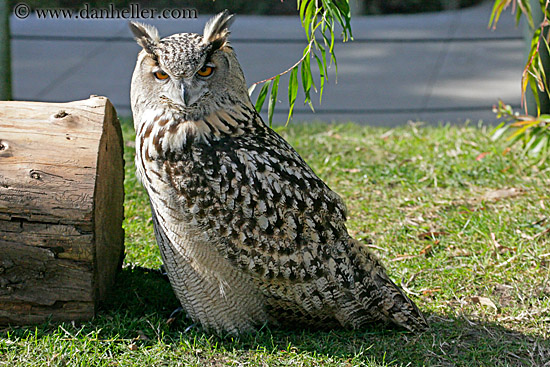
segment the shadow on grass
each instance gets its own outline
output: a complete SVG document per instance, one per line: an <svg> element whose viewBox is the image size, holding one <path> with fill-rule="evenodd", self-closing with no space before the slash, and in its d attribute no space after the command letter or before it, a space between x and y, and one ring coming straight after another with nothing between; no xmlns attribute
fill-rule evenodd
<svg viewBox="0 0 550 367"><path fill-rule="evenodd" d="M91 326L101 327L102 333L125 338L135 338L137 334L145 336L149 343L160 342L175 348L193 345L199 349L216 348L211 353L222 355L227 352L238 355L240 359L250 359L255 353L276 355L283 359L287 353L307 354L311 356L323 356L344 361L351 361L349 365L355 365L367 360L388 365L469 366L550 366L550 341L540 337L522 334L492 323L468 320L464 317L454 318L436 314L427 314L432 329L428 332L418 335L392 330L376 328L366 331L354 331L340 330L325 332L299 330L263 329L255 335L249 335L238 338L221 338L204 333L199 327L190 327L193 323L183 315L170 325L166 322L171 312L179 305L166 278L158 272L128 268L121 271L112 294Z"/></svg>

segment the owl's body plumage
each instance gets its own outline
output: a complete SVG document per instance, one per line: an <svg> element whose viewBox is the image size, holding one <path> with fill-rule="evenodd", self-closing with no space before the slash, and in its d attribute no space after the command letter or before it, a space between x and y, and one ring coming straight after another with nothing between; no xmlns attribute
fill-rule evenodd
<svg viewBox="0 0 550 367"><path fill-rule="evenodd" d="M320 179L286 141L263 123L248 97L243 75L234 53L227 40L230 17L224 11L206 25L204 35L180 34L160 40L155 29L133 23L133 31L144 50L140 54L132 82L132 105L136 130L136 165L138 174L149 194L156 236L172 287L188 315L209 330L235 334L252 331L265 323L319 327L343 326L357 329L376 321L393 322L412 331L419 331L427 327L425 319L416 307L388 277L377 259L361 244L350 237L345 226L346 209L341 199Z"/></svg>

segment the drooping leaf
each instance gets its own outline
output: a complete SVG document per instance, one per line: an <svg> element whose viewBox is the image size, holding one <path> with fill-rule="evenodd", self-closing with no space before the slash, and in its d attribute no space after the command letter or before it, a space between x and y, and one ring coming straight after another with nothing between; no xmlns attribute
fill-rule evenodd
<svg viewBox="0 0 550 367"><path fill-rule="evenodd" d="M273 80L271 84L271 91L270 98L268 104L268 121L270 128L272 125L272 121L274 110L275 105L277 101L278 87L279 83L280 75L277 75Z"/></svg>
<svg viewBox="0 0 550 367"><path fill-rule="evenodd" d="M536 129L533 129L530 133L528 137L527 134L524 134L525 140L527 141L525 145L524 146L524 153L528 152L530 150L535 146L536 146L543 136L537 133Z"/></svg>
<svg viewBox="0 0 550 367"><path fill-rule="evenodd" d="M540 138L538 142L529 152L530 155L535 156L536 156L547 150L548 145L549 137L548 135L538 134Z"/></svg>
<svg viewBox="0 0 550 367"><path fill-rule="evenodd" d="M347 29L347 25L339 9L335 6L334 1L326 0L322 0L323 6L324 8L332 18L336 19L343 27L343 38L346 39L347 35L346 31Z"/></svg>
<svg viewBox="0 0 550 367"><path fill-rule="evenodd" d="M495 0L491 14L489 23L489 27L492 27L494 30L502 12L508 5L511 1L512 0Z"/></svg>
<svg viewBox="0 0 550 367"><path fill-rule="evenodd" d="M334 54L331 54L331 63L333 63L335 68L335 81L337 84L338 78L338 65L337 60Z"/></svg>
<svg viewBox="0 0 550 367"><path fill-rule="evenodd" d="M312 23L316 8L316 0L301 0L303 1L305 5L303 9L303 14L301 11L302 26L305 30L308 41L313 37L314 37L314 35L310 33L311 22Z"/></svg>
<svg viewBox="0 0 550 367"><path fill-rule="evenodd" d="M350 9L349 2L345 0L334 0L334 3L340 14L339 20L342 25L343 22L343 39L345 43L349 39L353 39L350 21L351 19L351 13Z"/></svg>
<svg viewBox="0 0 550 367"><path fill-rule="evenodd" d="M532 29L535 27L532 15L530 0L518 0L518 6L521 11L517 11L516 23L518 25L521 14L523 14L527 19L530 29Z"/></svg>
<svg viewBox="0 0 550 367"><path fill-rule="evenodd" d="M298 67L294 67L296 68L293 68L290 74L289 85L288 89L289 107L289 112L287 121L287 125L292 117L294 106L297 97L298 89L298 79L297 77Z"/></svg>
<svg viewBox="0 0 550 367"><path fill-rule="evenodd" d="M540 102L539 95L537 87L537 81L535 77L531 74L530 73L527 79L527 82L531 88L531 90L535 98L534 98L536 103L537 111L537 115L541 114L540 113Z"/></svg>
<svg viewBox="0 0 550 367"><path fill-rule="evenodd" d="M311 0L298 0L299 6L299 12L302 25L303 29L305 26L305 19L306 9Z"/></svg>
<svg viewBox="0 0 550 367"><path fill-rule="evenodd" d="M314 56L317 62L319 70L320 76L320 82L319 99L319 103L322 103L322 98L324 86L325 78L324 66L320 58L315 54L314 55Z"/></svg>
<svg viewBox="0 0 550 367"><path fill-rule="evenodd" d="M330 23L330 35L331 37L329 49L329 52L332 56L334 53L335 38L334 27L334 23Z"/></svg>
<svg viewBox="0 0 550 367"><path fill-rule="evenodd" d="M511 135L506 139L510 141L517 137L521 138L524 137L525 131L530 127L527 125L518 129Z"/></svg>
<svg viewBox="0 0 550 367"><path fill-rule="evenodd" d="M271 82L270 80L263 85L258 96L255 106L256 112L260 113L267 95L269 86L270 86Z"/></svg>
<svg viewBox="0 0 550 367"><path fill-rule="evenodd" d="M328 73L328 67L326 59L326 53L325 46L319 44L319 49L321 53L322 59L323 68L325 76L326 77ZM326 37L324 41L325 43L326 46Z"/></svg>
<svg viewBox="0 0 550 367"><path fill-rule="evenodd" d="M306 57L302 63L301 68L301 75L302 85L305 96L305 103L308 103L310 100L310 91L312 84L311 82L312 80L310 65L309 61L309 57Z"/></svg>
<svg viewBox="0 0 550 367"><path fill-rule="evenodd" d="M251 96L252 96L253 93L255 89L257 84L256 85L255 83L251 85L248 89L248 95Z"/></svg>
<svg viewBox="0 0 550 367"><path fill-rule="evenodd" d="M491 140L494 141L498 140L499 138L503 136L503 135L510 127L510 125L505 122L503 122L497 126L493 131L491 135Z"/></svg>
<svg viewBox="0 0 550 367"><path fill-rule="evenodd" d="M334 50L335 42L335 31L337 24L341 26L344 42L352 38L351 21L351 13L348 0L296 0L301 23L309 42L303 53L302 58L286 70L268 79L272 83L270 91L268 85L263 85L255 105L259 111L269 94L268 114L270 123L274 112L280 77L290 72L289 91L289 111L287 123L292 119L294 104L296 98L300 76L306 103L314 110L311 98L311 88L320 94L319 99L321 103L325 84L328 77L328 60L330 60L330 65L335 64L335 70L337 75L337 62ZM316 81L311 70L311 60L313 56L316 60L319 69L320 83L317 91ZM318 40L320 34L323 39L324 45L320 44ZM249 90L250 95L254 90L254 85ZM321 52L321 57L317 56L316 51ZM255 84L267 82L263 81Z"/></svg>

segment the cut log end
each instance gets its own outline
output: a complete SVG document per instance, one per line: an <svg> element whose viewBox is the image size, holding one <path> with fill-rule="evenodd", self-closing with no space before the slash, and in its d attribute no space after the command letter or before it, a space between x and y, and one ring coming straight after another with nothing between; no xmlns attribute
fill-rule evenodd
<svg viewBox="0 0 550 367"><path fill-rule="evenodd" d="M124 233L122 227L124 194L123 190L124 170L122 134L115 110L109 100L103 97L94 97L87 100L67 103L0 102L0 324L30 324L48 320L59 321L84 320L93 316L99 301L104 298L122 261Z"/></svg>

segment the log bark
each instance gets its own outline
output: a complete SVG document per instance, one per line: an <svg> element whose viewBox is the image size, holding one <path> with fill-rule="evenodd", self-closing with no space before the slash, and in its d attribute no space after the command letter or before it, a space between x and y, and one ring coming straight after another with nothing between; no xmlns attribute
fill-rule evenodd
<svg viewBox="0 0 550 367"><path fill-rule="evenodd" d="M104 299L122 261L124 234L122 227L124 194L123 187L124 171L122 135L115 109L105 97L92 97L88 100L66 103L0 102L0 324L27 324L47 321L82 321L93 317L99 301Z"/></svg>

